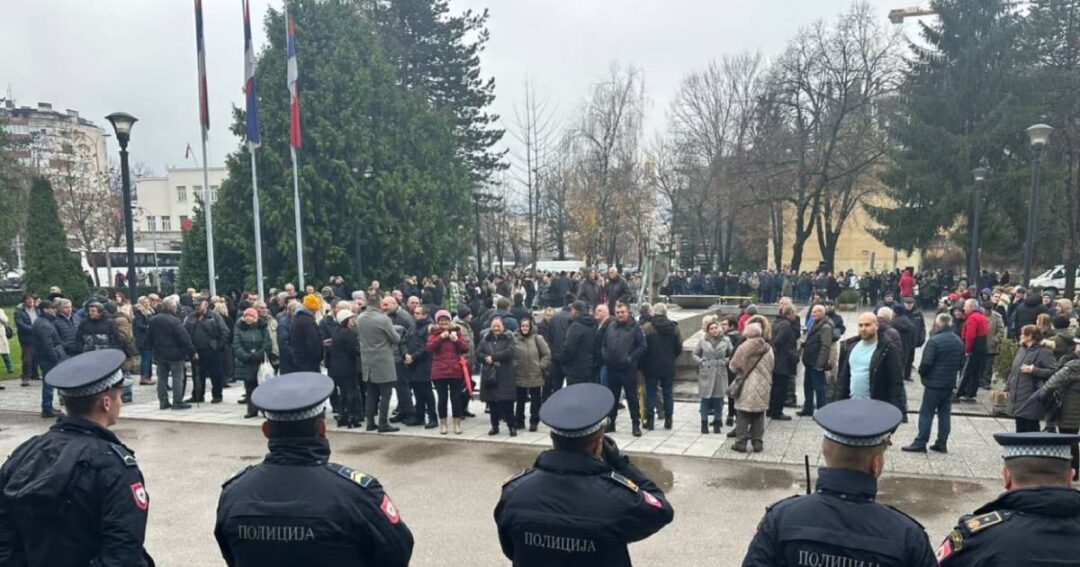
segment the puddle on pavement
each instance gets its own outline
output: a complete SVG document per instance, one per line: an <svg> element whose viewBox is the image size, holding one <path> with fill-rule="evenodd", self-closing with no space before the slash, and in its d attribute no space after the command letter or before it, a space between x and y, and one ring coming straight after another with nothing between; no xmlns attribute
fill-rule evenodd
<svg viewBox="0 0 1080 567"><path fill-rule="evenodd" d="M722 477L713 477L706 481L706 486L710 488L744 490L796 489L804 492L805 480L802 476L787 470L757 467L744 467L737 468L733 474Z"/></svg>
<svg viewBox="0 0 1080 567"><path fill-rule="evenodd" d="M454 444L441 442L440 443L422 442L424 443L410 443L406 445L399 445L390 449L385 453L385 457L392 463L398 465L409 465L431 459L437 458L454 452L457 448Z"/></svg>
<svg viewBox="0 0 1080 567"><path fill-rule="evenodd" d="M989 500L995 492L980 484L972 481L907 477L886 477L879 480L879 499L884 503L894 506L915 517L930 517L952 510L949 501L961 496L978 501ZM984 493L986 498L969 498L969 495L974 495Z"/></svg>
<svg viewBox="0 0 1080 567"><path fill-rule="evenodd" d="M340 446L332 445L332 453L351 455L359 455L364 454L378 450L380 448L373 444L355 444L357 445Z"/></svg>
<svg viewBox="0 0 1080 567"><path fill-rule="evenodd" d="M506 466L506 472L511 473L532 467L538 455L547 448L532 449L517 447L501 447L485 453L483 457L488 462ZM662 460L658 458L633 455L631 459L634 465L638 468L664 491L670 490L674 483L674 473L664 466Z"/></svg>

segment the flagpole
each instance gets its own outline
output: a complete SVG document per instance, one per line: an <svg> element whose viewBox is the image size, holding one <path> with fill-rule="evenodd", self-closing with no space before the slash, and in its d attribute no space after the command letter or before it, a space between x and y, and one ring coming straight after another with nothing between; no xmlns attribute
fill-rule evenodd
<svg viewBox="0 0 1080 567"><path fill-rule="evenodd" d="M206 138L207 134L204 128L202 139L202 153L204 188L204 210L206 218L206 233L209 287L211 296L216 296L216 284L214 250L213 238L212 195L208 179L207 148Z"/></svg>
<svg viewBox="0 0 1080 567"><path fill-rule="evenodd" d="M291 153L293 168L294 192L294 203L297 257L299 289L305 289L305 283L303 259L303 246L301 216L301 207L299 190L298 185L298 157L296 148L292 147Z"/></svg>
<svg viewBox="0 0 1080 567"><path fill-rule="evenodd" d="M251 156L252 181L253 185L253 206L255 241L255 255L256 267L257 287L258 297L265 302L262 260L261 239L260 213L259 198L257 184L256 157L254 148L250 148L249 152Z"/></svg>

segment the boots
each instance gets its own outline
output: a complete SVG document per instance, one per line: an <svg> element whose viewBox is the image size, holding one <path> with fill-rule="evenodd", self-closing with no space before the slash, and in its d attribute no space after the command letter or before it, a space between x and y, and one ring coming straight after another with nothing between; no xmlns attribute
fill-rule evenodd
<svg viewBox="0 0 1080 567"><path fill-rule="evenodd" d="M712 424L713 428L713 433L718 434L722 433L721 432L721 423L719 420L715 420Z"/></svg>
<svg viewBox="0 0 1080 567"><path fill-rule="evenodd" d="M645 430L650 430L650 431L654 430L654 418L651 414L650 416L648 416L645 422L644 427Z"/></svg>
<svg viewBox="0 0 1080 567"><path fill-rule="evenodd" d="M447 424L445 420L446 419L444 419L440 421L439 428L439 433L443 435L447 434L448 433Z"/></svg>
<svg viewBox="0 0 1080 567"><path fill-rule="evenodd" d="M702 421L701 424L701 433L703 434L707 434L709 433L709 429L708 422L706 421Z"/></svg>
<svg viewBox="0 0 1080 567"><path fill-rule="evenodd" d="M461 422L461 418L454 417L453 420L453 428L454 434L461 434L462 432Z"/></svg>
<svg viewBox="0 0 1080 567"><path fill-rule="evenodd" d="M728 427L730 427L734 426L734 416L730 414L727 417L725 422Z"/></svg>
<svg viewBox="0 0 1080 567"><path fill-rule="evenodd" d="M672 430L673 424L672 416L668 415L667 414L664 418L664 429L668 430Z"/></svg>
<svg viewBox="0 0 1080 567"><path fill-rule="evenodd" d="M374 431L378 429L378 427L373 416L367 419L366 427L366 431Z"/></svg>
<svg viewBox="0 0 1080 567"><path fill-rule="evenodd" d="M640 425L638 422L634 422L633 424L632 422L632 435L635 437L641 437L642 433Z"/></svg>
<svg viewBox="0 0 1080 567"><path fill-rule="evenodd" d="M244 402L247 408L244 418L253 418L257 416L257 411L251 400L251 394L255 388L255 384L245 380L244 385L245 391Z"/></svg>

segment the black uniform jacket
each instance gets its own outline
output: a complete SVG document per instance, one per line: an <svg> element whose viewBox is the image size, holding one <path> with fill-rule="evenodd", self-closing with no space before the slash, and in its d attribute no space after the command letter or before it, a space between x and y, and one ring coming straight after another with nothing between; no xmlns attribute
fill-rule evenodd
<svg viewBox="0 0 1080 567"><path fill-rule="evenodd" d="M974 514L961 517L956 527L942 543L938 551L938 557L942 565L947 567L968 566L1001 567L1019 565L1034 567L1057 566L1080 566L1080 492L1067 487L1043 487L1010 490L1002 494L995 500L976 510Z"/></svg>
<svg viewBox="0 0 1080 567"><path fill-rule="evenodd" d="M143 478L133 454L112 432L90 421L62 416L47 432L29 440L18 447L0 471L0 565L7 567L60 567L153 566L154 562L143 548L149 501Z"/></svg>
<svg viewBox="0 0 1080 567"><path fill-rule="evenodd" d="M244 469L224 484L218 506L215 535L225 561L229 566L262 566L338 565L393 567L409 565L414 541L398 510L376 479L358 471L328 462L330 450L327 439L305 438L301 439L272 439L269 443L270 452L261 464Z"/></svg>
<svg viewBox="0 0 1080 567"><path fill-rule="evenodd" d="M883 567L928 567L936 565L935 557L922 526L898 510L876 503L877 481L872 475L854 470L821 468L815 494L792 497L781 501L769 508L759 526L743 562L743 566L856 565L879 565Z"/></svg>
<svg viewBox="0 0 1080 567"><path fill-rule="evenodd" d="M673 520L673 510L660 489L622 455L615 467L584 453L555 450L548 450L539 455L533 468L514 475L504 484L500 501L494 511L501 546L506 557L512 560L515 567L631 566L627 544L647 538Z"/></svg>

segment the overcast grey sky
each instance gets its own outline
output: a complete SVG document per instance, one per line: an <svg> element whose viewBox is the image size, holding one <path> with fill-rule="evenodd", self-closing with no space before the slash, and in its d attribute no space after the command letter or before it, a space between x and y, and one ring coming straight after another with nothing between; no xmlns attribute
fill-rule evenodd
<svg viewBox="0 0 1080 567"><path fill-rule="evenodd" d="M520 104L525 81L531 80L563 116L571 117L613 60L643 69L650 106L645 126L651 131L664 127L665 115L682 75L728 53L760 50L767 58L777 55L798 29L820 18L832 19L851 5L848 0L450 0L455 11L489 8L491 40L483 59L483 73L497 78L496 112L512 123L514 103ZM41 100L61 110L71 108L111 130L103 116L118 109L138 116L130 147L133 161L141 161L160 174L168 166L194 165L183 158L188 142L199 152L193 0L5 0L0 32L0 97L6 97L9 85L18 105L33 106ZM232 105L243 105L243 48L241 0L204 0L211 123L209 163L219 166L239 142L228 130ZM268 5L280 9L281 0L252 0L253 31L257 50L263 45L262 20ZM915 4L918 0L869 0L884 22L889 9ZM278 84L258 84L261 94L273 89L288 97L283 76ZM304 37L298 32L300 74L304 72ZM904 30L913 34L915 23L907 23ZM110 140L110 156L118 150Z"/></svg>

